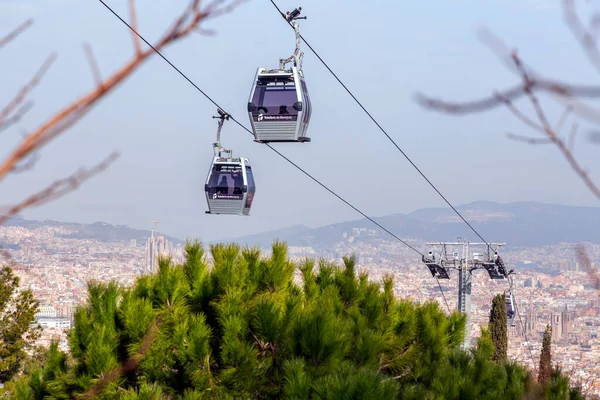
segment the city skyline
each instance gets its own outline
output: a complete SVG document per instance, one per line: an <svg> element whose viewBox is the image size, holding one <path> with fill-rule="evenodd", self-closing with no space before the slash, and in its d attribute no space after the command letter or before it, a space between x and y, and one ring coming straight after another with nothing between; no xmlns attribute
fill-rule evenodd
<svg viewBox="0 0 600 400"><path fill-rule="evenodd" d="M573 376L583 379L600 372L593 360L600 357L600 302L590 277L577 266L579 262L570 242L555 246L534 247L507 251L502 255L506 264L520 265L514 279L515 298L522 320L517 317L514 326L509 327L509 356L533 368L541 350L542 334L546 324L553 324L553 357L566 370L573 370ZM72 322L72 313L77 304L86 303L88 279L104 282L113 281L128 287L139 277L149 273L147 252L152 236L146 243L118 242L100 242L88 239L75 239L62 236L70 232L58 227L41 227L33 229L0 226L0 239L9 243L17 243L20 249L12 251L16 272L21 278L21 287L32 289L42 306L36 319L45 326L44 334L39 343L47 345L50 339L60 339L60 347L67 350L66 331ZM457 309L456 273L451 273L450 281L440 280L445 298L424 264L403 248L388 240L381 240L374 245L351 240L352 235L369 233L358 228L349 230L347 235L327 252L317 251L310 247L289 247L289 258L298 263L306 257L322 258L340 263L342 255L357 254L357 271L367 270L371 280L380 281L384 275L391 273L395 279L394 292L396 297L419 302L434 300L447 312ZM480 335L480 326L487 324L493 294L506 290L506 283L490 280L486 273L479 273L473 281L471 330L472 342ZM589 244L587 249L595 269L600 263L600 244ZM155 251L162 241L154 235ZM173 262L182 262L184 257L180 253ZM595 389L600 395L600 381ZM564 317L567 306L570 317ZM268 251L263 251L263 256L268 256ZM163 250L169 246L160 245Z"/></svg>

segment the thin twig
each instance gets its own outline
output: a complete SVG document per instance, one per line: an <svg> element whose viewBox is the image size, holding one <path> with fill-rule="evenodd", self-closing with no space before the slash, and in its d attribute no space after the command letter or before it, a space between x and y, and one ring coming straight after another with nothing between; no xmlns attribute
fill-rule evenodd
<svg viewBox="0 0 600 400"><path fill-rule="evenodd" d="M3 215L0 215L0 226L9 219L16 215L24 209L42 205L61 197L77 189L81 184L104 170L118 158L118 152L113 152L104 160L90 170L81 169L69 177L53 182L50 186L39 192L32 195L23 201L10 207Z"/></svg>
<svg viewBox="0 0 600 400"><path fill-rule="evenodd" d="M4 131L13 125L17 123L24 117L26 113L30 111L33 107L34 101L29 101L22 105L14 114L0 122L0 132Z"/></svg>
<svg viewBox="0 0 600 400"><path fill-rule="evenodd" d="M544 144L551 144L552 140L548 138L534 138L523 136L517 135L510 133L506 133L506 135L509 139L522 142L533 145Z"/></svg>
<svg viewBox="0 0 600 400"><path fill-rule="evenodd" d="M538 99L534 94L531 88L532 78L528 74L523 65L515 50L512 55L513 60L518 70L521 74L524 84L525 92L528 97L533 105L536 113L541 123L546 134L552 138L554 138L557 136L554 132L550 127L550 124L543 110L542 109Z"/></svg>
<svg viewBox="0 0 600 400"><path fill-rule="evenodd" d="M559 134L562 129L562 128L568 117L573 110L573 106L572 105L568 105L563 112L559 120L555 129L556 133Z"/></svg>
<svg viewBox="0 0 600 400"><path fill-rule="evenodd" d="M102 79L99 67L97 62L94 56L93 51L91 47L87 42L83 45L86 55L96 86L100 87L102 84Z"/></svg>
<svg viewBox="0 0 600 400"><path fill-rule="evenodd" d="M500 100L502 100L506 107L519 119L524 123L534 129L540 132L544 133L544 127L538 123L537 123L525 115L508 99L499 94L496 94Z"/></svg>
<svg viewBox="0 0 600 400"><path fill-rule="evenodd" d="M563 0L563 10L565 19L571 31L582 47L591 64L600 72L600 55L595 38L582 23L575 10L575 5L573 0Z"/></svg>
<svg viewBox="0 0 600 400"><path fill-rule="evenodd" d="M589 176L589 172L582 167L574 157L572 153L567 146L552 129L548 120L542 108L538 99L532 91L528 89L527 94L541 123L544 127L546 135L552 140L562 153L569 163L571 167L580 177L591 192L600 200L600 187L596 186ZM515 52L513 58L517 67L521 72L526 85L529 81L529 76L523 68L519 58Z"/></svg>
<svg viewBox="0 0 600 400"><path fill-rule="evenodd" d="M130 24L135 31L139 30L138 29L137 16L135 4L135 0L129 0L128 5L129 3ZM135 50L135 54L138 56L142 54L141 41L139 37L132 32L132 37L134 45Z"/></svg>
<svg viewBox="0 0 600 400"><path fill-rule="evenodd" d="M489 110L505 104L501 97L514 101L526 95L527 90L545 92L565 97L578 97L595 98L600 97L600 87L571 85L561 82L535 78L532 78L528 84L520 84L508 89L501 91L494 95L467 102L451 102L432 98L418 92L414 96L415 101L422 106L439 112L443 112L453 114L464 114Z"/></svg>
<svg viewBox="0 0 600 400"><path fill-rule="evenodd" d="M232 1L229 5L220 8L216 7L225 1L219 0L214 1L206 7L208 8L204 11L208 14L205 19L210 19L218 17L227 14L247 0L236 0Z"/></svg>
<svg viewBox="0 0 600 400"><path fill-rule="evenodd" d="M569 133L568 140L568 149L574 156L574 152L575 138L577 134L578 130L578 124L574 123Z"/></svg>
<svg viewBox="0 0 600 400"><path fill-rule="evenodd" d="M20 164L16 166L15 167L12 172L14 173L18 173L28 171L32 169L40 158L38 153L32 153L25 161L25 162Z"/></svg>
<svg viewBox="0 0 600 400"><path fill-rule="evenodd" d="M600 110L594 108L574 96L587 97L577 91L570 92L573 95L565 96L560 93L554 93L551 91L547 91L554 100L572 109L573 113L595 124L600 124ZM481 28L478 33L479 38L487 48L489 48L498 58L505 67L512 72L520 76L520 72L515 67L512 58L512 52L503 40L486 28ZM526 68L528 75L537 79L541 79L541 75L535 71L529 64ZM569 86L559 83L557 84L560 86ZM596 15L597 19L600 19L600 15Z"/></svg>
<svg viewBox="0 0 600 400"><path fill-rule="evenodd" d="M44 75L48 70L56 59L56 54L52 53L44 62L35 74L33 78L20 90L17 94L0 112L0 123L1 125L8 116L22 103L26 96L34 87L38 85Z"/></svg>
<svg viewBox="0 0 600 400"><path fill-rule="evenodd" d="M33 24L33 19L28 19L8 34L2 38L0 38L0 48L1 48L8 43L13 40L19 35Z"/></svg>

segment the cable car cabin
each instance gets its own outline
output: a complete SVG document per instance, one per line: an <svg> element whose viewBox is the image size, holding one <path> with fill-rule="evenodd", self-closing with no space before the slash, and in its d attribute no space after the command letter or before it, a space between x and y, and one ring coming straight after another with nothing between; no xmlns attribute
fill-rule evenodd
<svg viewBox="0 0 600 400"><path fill-rule="evenodd" d="M491 261L487 262L481 263L488 273L490 278L493 279L504 279L505 275L500 271L496 263Z"/></svg>
<svg viewBox="0 0 600 400"><path fill-rule="evenodd" d="M286 71L281 69L269 70L262 68L258 68L250 95L248 105L249 116L256 142L308 142L312 141L306 135L311 115L311 104L307 89L302 72L294 66Z"/></svg>
<svg viewBox="0 0 600 400"><path fill-rule="evenodd" d="M511 292L507 294L505 294L506 298L506 305L507 321L507 325L510 326L514 326L516 325L515 318L515 313L514 300Z"/></svg>
<svg viewBox="0 0 600 400"><path fill-rule="evenodd" d="M249 215L256 188L250 164L248 158L237 158L215 157L211 165L205 186L205 192L209 210L207 214Z"/></svg>
<svg viewBox="0 0 600 400"><path fill-rule="evenodd" d="M450 279L448 272L443 266L443 263L440 255L437 255L430 251L426 256L424 254L422 257L422 262L426 264L430 271L433 277L444 279Z"/></svg>
<svg viewBox="0 0 600 400"><path fill-rule="evenodd" d="M503 262L497 251L486 261L482 262L483 267L485 268L489 275L491 279L503 279L507 277L506 270Z"/></svg>

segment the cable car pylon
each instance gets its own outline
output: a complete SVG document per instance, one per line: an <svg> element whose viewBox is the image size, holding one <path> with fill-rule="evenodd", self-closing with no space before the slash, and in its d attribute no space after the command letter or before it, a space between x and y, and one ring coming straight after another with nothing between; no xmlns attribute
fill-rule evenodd
<svg viewBox="0 0 600 400"><path fill-rule="evenodd" d="M474 270L485 269L491 279L508 279L510 284L509 295L506 301L507 322L509 326L513 325L515 311L512 293L512 279L508 278L515 270L507 271L501 257L498 252L500 247L506 245L505 243L481 243L464 241L458 242L427 242L428 252L422 256L422 261L429 269L433 277L450 280L449 272L453 269L458 270L458 299L457 310L466 316L466 330L463 345L466 349L470 347L470 324L471 314L472 274ZM486 251L482 253L475 252L470 255L468 246L482 246L486 246ZM462 246L462 254L457 251L452 251L450 255L448 250L454 250L453 246Z"/></svg>

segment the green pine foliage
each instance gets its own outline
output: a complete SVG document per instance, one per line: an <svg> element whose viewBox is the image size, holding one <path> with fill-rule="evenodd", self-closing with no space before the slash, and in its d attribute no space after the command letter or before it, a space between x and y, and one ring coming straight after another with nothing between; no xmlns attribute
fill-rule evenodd
<svg viewBox="0 0 600 400"><path fill-rule="evenodd" d="M29 290L19 291L19 280L10 267L6 266L0 269L0 382L6 382L19 372L27 358L27 350L31 349L32 344L39 334L39 327L34 323L39 304L34 298L33 292Z"/></svg>
<svg viewBox="0 0 600 400"><path fill-rule="evenodd" d="M270 258L263 258L257 249L240 248L236 243L210 246L211 266L199 242L189 242L186 247L187 257L183 265L174 265L170 259L161 259L156 275L140 277L132 288L123 288L113 284L89 283L89 303L76 311L74 328L70 332L70 358L51 346L45 363L28 375L11 383L9 391L15 399L60 399L83 398L114 399L428 399L520 399L533 385L531 376L521 365L492 361L494 346L489 334L485 331L474 351L460 350L466 320L457 313L447 316L434 301L420 304L394 298L392 277L386 276L381 284L369 281L366 273L357 274L353 257L345 258L342 267L323 261L306 260L298 266L287 259L287 245L275 241ZM300 277L300 284L294 282L295 271Z"/></svg>
<svg viewBox="0 0 600 400"><path fill-rule="evenodd" d="M491 358L495 361L504 363L507 359L508 341L507 316L506 313L506 298L504 293L497 295L493 298L489 321L489 326L491 337L494 347L494 352Z"/></svg>

